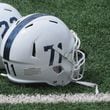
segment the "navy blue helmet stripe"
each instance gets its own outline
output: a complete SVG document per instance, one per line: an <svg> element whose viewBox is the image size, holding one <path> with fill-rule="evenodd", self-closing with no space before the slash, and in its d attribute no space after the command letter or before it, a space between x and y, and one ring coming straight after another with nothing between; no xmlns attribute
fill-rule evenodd
<svg viewBox="0 0 110 110"><path fill-rule="evenodd" d="M3 55L3 58L7 60L9 60L10 52L11 47L13 42L17 35L20 31L21 30L22 30L24 26L25 26L30 22L35 19L42 16L46 16L46 14L34 14L26 18L22 21L13 29L8 38L5 44Z"/></svg>

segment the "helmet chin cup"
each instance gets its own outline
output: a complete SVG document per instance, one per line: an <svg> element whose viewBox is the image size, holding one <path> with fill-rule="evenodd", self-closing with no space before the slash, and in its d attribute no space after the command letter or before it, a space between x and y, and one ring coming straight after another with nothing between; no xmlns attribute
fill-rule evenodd
<svg viewBox="0 0 110 110"><path fill-rule="evenodd" d="M74 60L75 64L73 66L71 77L72 80L75 81L82 79L84 74L85 64L85 55L82 51L78 50L76 50L74 56Z"/></svg>

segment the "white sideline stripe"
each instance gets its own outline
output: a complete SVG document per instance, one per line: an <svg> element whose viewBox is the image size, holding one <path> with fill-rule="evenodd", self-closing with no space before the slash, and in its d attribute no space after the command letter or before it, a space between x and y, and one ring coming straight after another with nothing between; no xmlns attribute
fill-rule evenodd
<svg viewBox="0 0 110 110"><path fill-rule="evenodd" d="M0 104L5 103L15 104L22 103L57 103L62 102L69 103L84 102L103 102L101 101L106 102L110 102L110 93L105 93L107 94L101 93L96 95L94 94L86 94L88 93L84 94L84 93L82 94L65 94L57 95L53 94L45 95L38 94L34 95L27 95L29 94L23 95L25 94L17 95L4 95L0 94Z"/></svg>

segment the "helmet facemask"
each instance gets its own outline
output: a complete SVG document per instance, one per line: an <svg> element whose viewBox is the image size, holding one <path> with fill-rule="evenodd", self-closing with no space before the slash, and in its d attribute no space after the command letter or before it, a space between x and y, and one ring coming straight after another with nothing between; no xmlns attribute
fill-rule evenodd
<svg viewBox="0 0 110 110"><path fill-rule="evenodd" d="M74 65L72 69L72 73L71 77L73 81L76 80L74 81L82 79L84 74L85 64L85 55L82 51L78 50L77 49L74 53Z"/></svg>
<svg viewBox="0 0 110 110"><path fill-rule="evenodd" d="M80 39L78 38L76 33L72 30L69 31L72 33L72 34L75 41L73 48L72 55L72 63L73 65L71 77L73 81L76 81L82 79L84 74L85 64L85 54L81 51L79 50L80 46Z"/></svg>

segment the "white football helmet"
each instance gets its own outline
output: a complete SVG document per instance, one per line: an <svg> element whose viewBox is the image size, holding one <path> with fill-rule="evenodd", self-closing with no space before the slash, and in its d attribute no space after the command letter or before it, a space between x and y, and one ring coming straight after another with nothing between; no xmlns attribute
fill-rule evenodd
<svg viewBox="0 0 110 110"><path fill-rule="evenodd" d="M80 45L80 41L75 32L74 31L70 31L66 25L59 19L53 16L44 14L32 14L22 18L10 28L6 34L6 36L3 40L1 47L1 55L7 71L7 76L11 81L19 83L47 83L54 86L58 85L62 85L63 86L71 82L71 81L76 82L81 79L82 79L84 73L85 55L82 51L79 50Z"/></svg>
<svg viewBox="0 0 110 110"><path fill-rule="evenodd" d="M18 20L16 19L18 19L22 16L20 14L15 8L8 4L4 3L0 3L0 46L2 41L2 40L5 34L9 28L12 24L14 22ZM0 56L0 68L4 68L1 58Z"/></svg>

